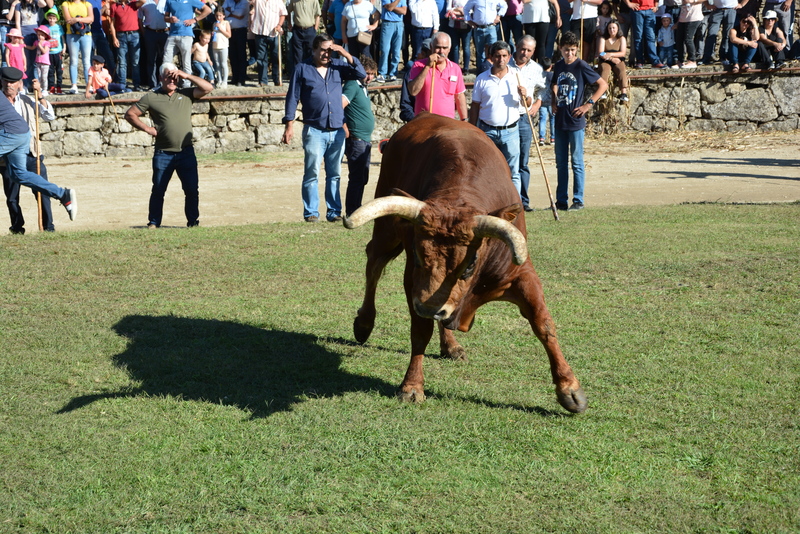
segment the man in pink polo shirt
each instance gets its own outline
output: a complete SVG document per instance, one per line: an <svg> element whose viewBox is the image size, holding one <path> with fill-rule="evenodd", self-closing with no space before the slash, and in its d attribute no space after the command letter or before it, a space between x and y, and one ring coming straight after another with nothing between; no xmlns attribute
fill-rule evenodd
<svg viewBox="0 0 800 534"><path fill-rule="evenodd" d="M417 60L410 71L409 94L415 97L415 116L424 110L447 117L453 118L456 111L462 121L468 120L468 115L465 94L465 87L461 69L458 64L447 59L450 50L451 42L449 35L443 32L439 32L434 35L432 43L432 52L428 59Z"/></svg>

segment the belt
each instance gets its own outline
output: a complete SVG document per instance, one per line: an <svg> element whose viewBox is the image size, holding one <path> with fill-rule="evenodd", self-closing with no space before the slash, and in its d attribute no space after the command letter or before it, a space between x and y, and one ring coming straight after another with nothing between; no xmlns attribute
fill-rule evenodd
<svg viewBox="0 0 800 534"><path fill-rule="evenodd" d="M477 29L478 28L484 29L495 25L493 22L492 24L480 25L476 25Z"/></svg>
<svg viewBox="0 0 800 534"><path fill-rule="evenodd" d="M501 130L505 130L514 128L518 123L520 121L515 121L515 122L509 125L505 126L494 126L489 124L484 121L480 121L490 129Z"/></svg>
<svg viewBox="0 0 800 534"><path fill-rule="evenodd" d="M124 34L137 33L137 31L136 30L133 30L129 31L118 31L115 33L120 34Z"/></svg>
<svg viewBox="0 0 800 534"><path fill-rule="evenodd" d="M153 28L145 27L145 30L161 33L165 33L169 30L167 28L161 29L157 29Z"/></svg>
<svg viewBox="0 0 800 534"><path fill-rule="evenodd" d="M314 28L314 26L303 27L296 25L294 25L294 27L300 30L306 30Z"/></svg>

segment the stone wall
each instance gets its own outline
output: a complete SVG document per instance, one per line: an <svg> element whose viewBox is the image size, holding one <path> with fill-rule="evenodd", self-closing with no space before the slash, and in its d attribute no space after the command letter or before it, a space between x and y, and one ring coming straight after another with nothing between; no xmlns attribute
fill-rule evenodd
<svg viewBox="0 0 800 534"><path fill-rule="evenodd" d="M719 131L794 130L800 126L800 86L796 72L792 69L776 73L733 76L719 73L705 76L675 76L667 78L638 77L632 80L629 104L620 104L612 97L600 102L589 118L595 131L633 130L640 131L676 130ZM284 94L258 91L240 95L214 95L194 104L192 121L197 152L207 154L235 151L278 151L283 130ZM124 113L134 100L116 100L114 108L107 101L55 101L57 120L41 124L42 153L49 157L72 156L148 156L152 154L153 139L146 133L134 129L124 120ZM388 137L402 125L398 118L399 86L374 86L370 91L376 118L375 140ZM297 122L292 147L301 147L301 123ZM115 120L114 109L120 122Z"/></svg>

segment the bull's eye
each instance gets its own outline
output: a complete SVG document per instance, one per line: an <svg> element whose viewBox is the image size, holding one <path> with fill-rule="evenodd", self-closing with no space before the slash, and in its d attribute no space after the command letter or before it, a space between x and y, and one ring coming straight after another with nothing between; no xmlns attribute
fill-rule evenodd
<svg viewBox="0 0 800 534"><path fill-rule="evenodd" d="M465 280L469 278L473 274L475 267L477 259L477 255L473 255L472 259L462 273L460 277L461 280Z"/></svg>

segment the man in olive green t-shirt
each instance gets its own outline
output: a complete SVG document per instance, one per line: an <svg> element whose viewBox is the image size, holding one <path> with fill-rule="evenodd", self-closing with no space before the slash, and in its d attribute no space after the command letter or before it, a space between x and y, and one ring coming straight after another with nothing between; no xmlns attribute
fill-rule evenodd
<svg viewBox="0 0 800 534"><path fill-rule="evenodd" d="M165 193L173 172L177 172L185 194L185 212L188 227L199 225L199 192L197 162L192 143L192 128L191 119L193 102L211 92L213 88L211 83L199 77L183 72L172 63L163 63L160 70L161 88L148 93L126 111L125 118L132 126L155 137L155 146L153 158L153 185L149 203L148 228L157 228L161 226ZM196 86L183 89L177 89L181 80L187 80ZM154 126L149 126L142 121L142 116L148 112Z"/></svg>

